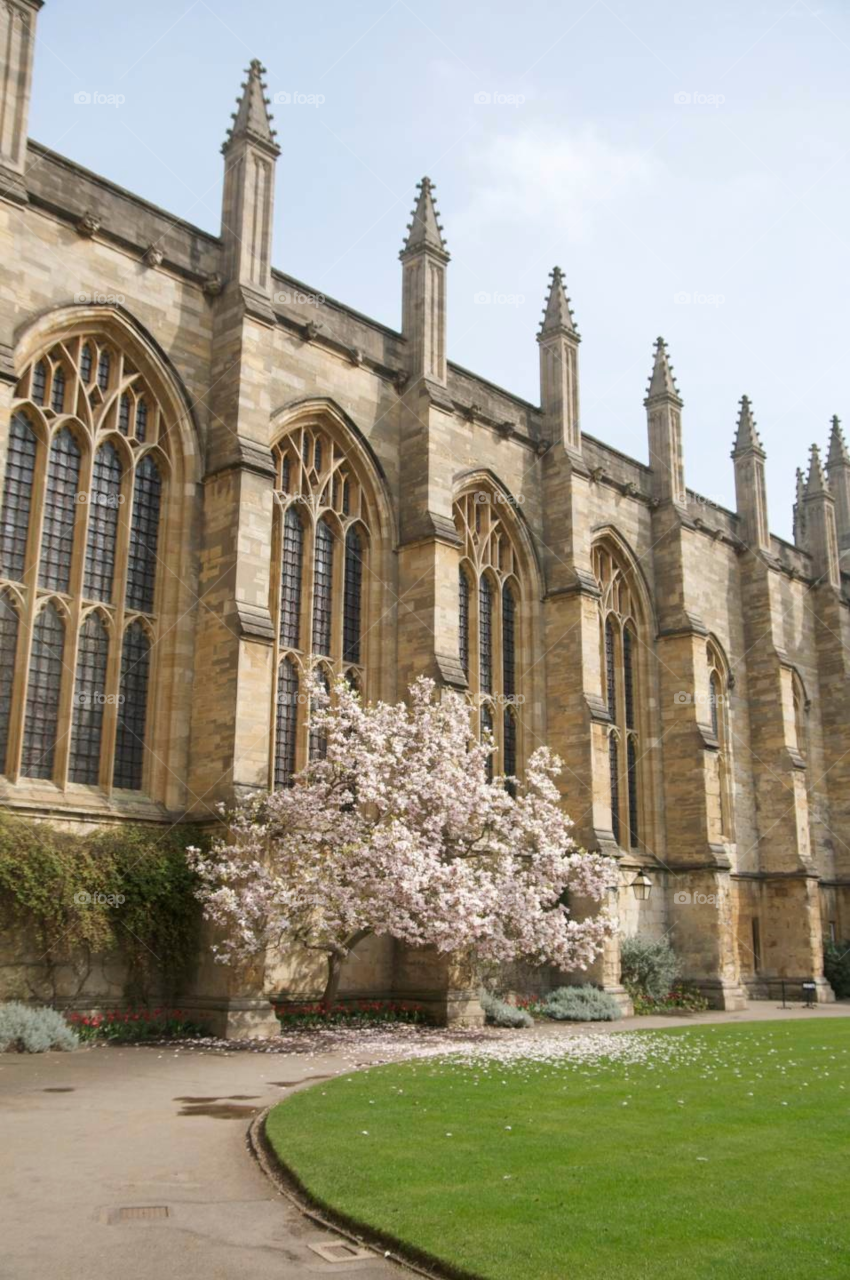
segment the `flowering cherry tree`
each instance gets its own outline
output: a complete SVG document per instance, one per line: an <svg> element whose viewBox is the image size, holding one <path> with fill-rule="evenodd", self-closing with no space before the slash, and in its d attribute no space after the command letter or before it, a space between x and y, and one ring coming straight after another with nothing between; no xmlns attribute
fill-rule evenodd
<svg viewBox="0 0 850 1280"><path fill-rule="evenodd" d="M537 749L528 762L525 781L506 788L504 778L488 782L486 765L494 744L472 736L468 702L454 691L435 695L435 683L423 677L410 687L408 704L366 706L342 679L330 698L317 680L311 686L311 730L323 751L286 787L252 801L229 817L228 832L206 855L193 848L188 854L201 879L200 895L206 917L221 928L224 940L214 947L218 961L243 960L269 947L296 944L325 953L329 969L325 1000L334 1003L344 958L368 934L388 935L415 946L433 945L441 952L466 952L487 961L526 960L570 969L588 966L615 925L606 908L577 921L565 903L566 892L602 904L614 870L609 860L576 848L554 779L562 766L546 747Z"/></svg>

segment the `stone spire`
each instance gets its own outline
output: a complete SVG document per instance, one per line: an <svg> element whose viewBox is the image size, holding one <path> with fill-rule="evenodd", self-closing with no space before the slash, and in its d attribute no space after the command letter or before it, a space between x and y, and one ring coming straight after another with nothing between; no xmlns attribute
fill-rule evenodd
<svg viewBox="0 0 850 1280"><path fill-rule="evenodd" d="M832 427L827 467L829 487L835 502L835 514L840 555L843 562L850 558L850 455L838 417L834 416L832 420Z"/></svg>
<svg viewBox="0 0 850 1280"><path fill-rule="evenodd" d="M3 62L3 73L0 77L0 198L20 204L28 201L24 180L32 70L37 16L44 0L7 0L0 8L0 46Z"/></svg>
<svg viewBox="0 0 850 1280"><path fill-rule="evenodd" d="M766 457L752 414L751 402L745 394L741 399L736 436L732 457L738 456L748 451L756 451Z"/></svg>
<svg viewBox="0 0 850 1280"><path fill-rule="evenodd" d="M837 588L840 583L839 552L834 500L828 486L817 445L812 445L809 469L804 497L806 536L806 548L812 559L814 575L819 580Z"/></svg>
<svg viewBox="0 0 850 1280"><path fill-rule="evenodd" d="M540 349L541 404L544 420L544 430L549 440L561 442L575 460L581 455L581 437L579 397L578 345L581 340L566 291L562 269L556 266L551 273L551 281L540 330L537 338Z"/></svg>
<svg viewBox="0 0 850 1280"><path fill-rule="evenodd" d="M402 258L410 252L426 249L448 256L434 197L434 185L429 177L425 176L418 185L419 194L416 206L412 214L412 220L408 227L408 233L404 247L401 253Z"/></svg>
<svg viewBox="0 0 850 1280"><path fill-rule="evenodd" d="M403 267L402 294L402 331L408 343L410 375L417 381L423 379L444 387L447 382L446 332L446 270L450 257L446 249L434 199L434 185L426 175L418 185L418 197L404 246L400 254Z"/></svg>
<svg viewBox="0 0 850 1280"><path fill-rule="evenodd" d="M225 159L222 217L223 272L226 286L238 286L248 311L257 318L270 322L275 319L271 303L271 260L275 162L280 153L271 124L261 62L254 59L248 69L231 128L222 149Z"/></svg>
<svg viewBox="0 0 850 1280"><path fill-rule="evenodd" d="M658 337L655 347L653 368L644 403L647 410L647 422L649 446L649 461L652 478L653 495L661 504L670 503L683 509L687 503L684 468L681 409L683 405L673 374L673 367L669 360L664 338Z"/></svg>
<svg viewBox="0 0 850 1280"><path fill-rule="evenodd" d="M796 493L793 511L793 530L795 547L805 550L805 509L804 505L805 495L805 476L802 468L797 467L796 472Z"/></svg>
<svg viewBox="0 0 850 1280"><path fill-rule="evenodd" d="M231 114L233 122L222 148L224 154L237 140L245 138L269 150L276 158L281 152L275 141L277 131L271 128L272 117L268 110L271 101L266 95L266 85L262 78L266 71L258 59L253 59L246 73L247 79L241 84L242 94L237 100L237 111Z"/></svg>
<svg viewBox="0 0 850 1280"><path fill-rule="evenodd" d="M765 465L766 454L759 437L752 411L752 406L748 396L743 395L741 399L735 441L732 453L734 463L737 512L741 526L742 537L752 550L769 553L771 548L767 501Z"/></svg>

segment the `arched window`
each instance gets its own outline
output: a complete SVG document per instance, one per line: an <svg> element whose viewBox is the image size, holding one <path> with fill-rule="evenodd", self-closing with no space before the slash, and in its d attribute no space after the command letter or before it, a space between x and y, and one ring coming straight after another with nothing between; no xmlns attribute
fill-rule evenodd
<svg viewBox="0 0 850 1280"><path fill-rule="evenodd" d="M618 844L635 850L642 847L644 773L641 746L644 713L640 653L640 637L644 624L633 568L614 544L603 540L592 549L593 569L600 589L600 648L605 699L610 718L608 745L612 832Z"/></svg>
<svg viewBox="0 0 850 1280"><path fill-rule="evenodd" d="M516 523L506 497L489 486L464 493L454 504L454 522L462 543L458 582L458 654L481 731L488 729L493 733L496 751L490 762L490 774L516 774L521 764L521 709L523 698L520 662L522 609L521 568Z"/></svg>
<svg viewBox="0 0 850 1280"><path fill-rule="evenodd" d="M159 568L158 550L171 445L160 405L143 376L114 343L107 350L97 333L58 341L22 372L10 425L0 521L0 572L13 586L17 609L0 594L0 764L13 781L23 777L48 779L64 789L68 784L141 789L145 772L148 700L158 628L155 611ZM22 718L9 714L17 699L24 701ZM86 610L86 601L98 601L97 611ZM34 400L50 409L32 408Z"/></svg>
<svg viewBox="0 0 850 1280"><path fill-rule="evenodd" d="M718 644L710 639L706 646L706 658L708 675L709 719L713 736L717 743L717 786L719 797L717 820L719 830L714 833L719 840L730 840L734 838L733 797L731 761L731 738L729 726L729 700L728 691L731 683L725 658Z"/></svg>
<svg viewBox="0 0 850 1280"><path fill-rule="evenodd" d="M275 543L280 564L271 575L276 587L271 601L275 622L275 664L277 683L272 730L273 748L269 774L274 788L289 785L293 774L325 750L321 739L309 731L310 708L302 692L318 658L322 660L321 677L328 690L340 673L364 695L368 686L367 671L370 531L375 520L370 498L357 476L346 448L329 429L314 424L292 427L275 446L277 523Z"/></svg>

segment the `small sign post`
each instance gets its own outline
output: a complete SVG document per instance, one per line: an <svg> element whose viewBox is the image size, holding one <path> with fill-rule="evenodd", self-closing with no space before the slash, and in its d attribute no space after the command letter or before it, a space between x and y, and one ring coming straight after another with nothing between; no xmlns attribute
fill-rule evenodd
<svg viewBox="0 0 850 1280"><path fill-rule="evenodd" d="M804 995L806 1008L814 1008L816 1003L816 983L812 980L802 982L802 988Z"/></svg>

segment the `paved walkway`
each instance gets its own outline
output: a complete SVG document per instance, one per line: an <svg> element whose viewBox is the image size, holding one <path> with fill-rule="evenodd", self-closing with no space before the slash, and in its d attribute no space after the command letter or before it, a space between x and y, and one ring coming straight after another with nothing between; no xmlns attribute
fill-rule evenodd
<svg viewBox="0 0 850 1280"><path fill-rule="evenodd" d="M279 1100L299 1083L349 1069L359 1059L356 1051L260 1053L138 1047L85 1049L73 1054L0 1055L0 1277L4 1280L262 1280L298 1280L306 1276L350 1274L364 1280L388 1280L403 1273L381 1257L332 1264L309 1247L336 1239L301 1216L265 1179L246 1149L246 1130L255 1111ZM688 1019L637 1019L640 1028L783 1018L802 1019L849 1016L850 1004L783 1011L766 1001L741 1014L707 1014ZM149 1219L132 1215L149 1208L167 1210L167 1217ZM634 1020L613 1025L626 1030Z"/></svg>

